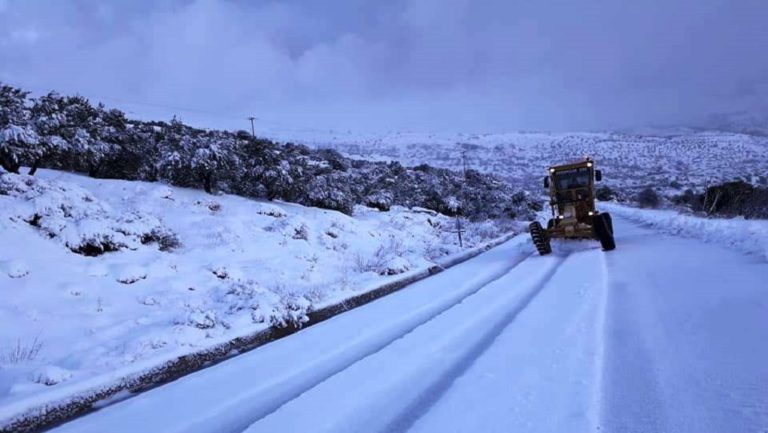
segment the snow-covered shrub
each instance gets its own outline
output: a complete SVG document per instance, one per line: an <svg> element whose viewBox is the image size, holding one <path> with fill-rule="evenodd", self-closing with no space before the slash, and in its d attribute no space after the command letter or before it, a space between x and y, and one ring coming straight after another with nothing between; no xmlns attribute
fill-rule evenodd
<svg viewBox="0 0 768 433"><path fill-rule="evenodd" d="M31 375L31 378L33 382L48 386L52 386L68 380L73 376L73 372L60 367L49 365L50 366L41 367L34 370Z"/></svg>
<svg viewBox="0 0 768 433"><path fill-rule="evenodd" d="M5 173L0 175L0 202L4 202L0 214L14 221L24 221L37 229L47 237L58 241L74 252L88 256L95 256L107 252L125 249L136 249L143 244L158 242L161 249L166 250L179 246L179 242L174 233L167 228L155 217L135 212L117 214L107 205L99 201L87 191L75 185L60 182L48 181L29 176Z"/></svg>
<svg viewBox="0 0 768 433"><path fill-rule="evenodd" d="M142 243L147 244L153 242L157 243L160 251L166 252L175 250L181 247L182 244L177 234L168 228L163 226L154 228L148 235L142 236Z"/></svg>
<svg viewBox="0 0 768 433"><path fill-rule="evenodd" d="M339 211L351 216L355 202L355 198L350 189L350 179L342 175L323 175L312 179L308 186L308 204L315 206Z"/></svg>
<svg viewBox="0 0 768 433"><path fill-rule="evenodd" d="M381 211L389 211L392 205L393 199L392 194L388 191L378 191L368 195L365 200L365 205L369 207L377 209Z"/></svg>
<svg viewBox="0 0 768 433"><path fill-rule="evenodd" d="M209 329L215 327L217 323L217 320L215 312L211 310L205 310L198 308L194 308L193 310L188 312L186 318L186 324L194 327L200 329Z"/></svg>
<svg viewBox="0 0 768 433"><path fill-rule="evenodd" d="M411 266L407 259L397 256L391 258L384 267L379 273L383 275L395 275L403 273L409 270Z"/></svg>
<svg viewBox="0 0 768 433"><path fill-rule="evenodd" d="M4 263L0 268L11 278L21 278L27 276L30 272L29 266L23 261L19 260L11 260Z"/></svg>
<svg viewBox="0 0 768 433"><path fill-rule="evenodd" d="M262 215L269 216L275 218L283 218L287 216L284 210L277 206L266 204L261 204L259 208L256 213Z"/></svg>
<svg viewBox="0 0 768 433"><path fill-rule="evenodd" d="M439 258L443 257L451 253L451 250L445 244L441 242L437 239L427 244L424 249L424 254L427 259L431 260L435 260Z"/></svg>
<svg viewBox="0 0 768 433"><path fill-rule="evenodd" d="M116 277L116 281L123 284L132 284L136 282L147 278L147 270L141 266L133 265L129 265L121 269Z"/></svg>
<svg viewBox="0 0 768 433"><path fill-rule="evenodd" d="M311 307L310 301L304 296L288 290L283 286L267 289L251 279L242 281L234 281L227 285L219 287L214 296L214 301L223 306L225 312L229 315L236 315L244 312L249 313L252 323L266 323L272 326L299 326L308 320L307 314Z"/></svg>
<svg viewBox="0 0 768 433"><path fill-rule="evenodd" d="M157 299L151 296L146 296L139 300L139 301L142 305L149 306L153 306L158 305L158 303Z"/></svg>
<svg viewBox="0 0 768 433"><path fill-rule="evenodd" d="M308 240L309 238L309 230L306 224L302 223L301 223L293 228L293 233L292 238L296 240Z"/></svg>
<svg viewBox="0 0 768 433"><path fill-rule="evenodd" d="M218 213L221 209L221 205L219 202L213 201L198 201L194 203L199 206L204 207L208 210L213 213Z"/></svg>
<svg viewBox="0 0 768 433"><path fill-rule="evenodd" d="M755 187L747 182L741 181L725 182L719 185L710 186L699 198L703 208L709 215L734 216L743 216L747 218L768 218L768 188Z"/></svg>
<svg viewBox="0 0 768 433"><path fill-rule="evenodd" d="M465 231L465 240L474 243L482 243L482 242L497 238L507 233L518 231L519 227L511 220L486 220L486 221L467 224Z"/></svg>
<svg viewBox="0 0 768 433"><path fill-rule="evenodd" d="M271 289L275 293L280 297L280 301L279 308L276 315L272 319L272 324L279 327L294 326L300 326L309 320L307 314L311 308L311 303L304 295L288 289L285 285L277 285Z"/></svg>
<svg viewBox="0 0 768 433"><path fill-rule="evenodd" d="M410 269L410 263L402 257L405 251L402 239L393 237L388 239L386 243L380 244L372 253L358 252L354 254L354 270L359 273L372 272L382 275L394 275L402 273Z"/></svg>
<svg viewBox="0 0 768 433"><path fill-rule="evenodd" d="M674 195L670 197L670 201L675 205L682 206L694 211L701 211L703 208L703 194L698 194L691 189L687 189L681 194Z"/></svg>
<svg viewBox="0 0 768 433"><path fill-rule="evenodd" d="M642 207L647 208L654 208L658 207L660 203L660 199L658 195L654 189L650 187L647 187L638 194L636 198L637 203Z"/></svg>
<svg viewBox="0 0 768 433"><path fill-rule="evenodd" d="M211 269L211 272L216 278L221 279L226 279L229 277L229 273L226 267L222 266L216 266Z"/></svg>
<svg viewBox="0 0 768 433"><path fill-rule="evenodd" d="M602 201L610 201L614 199L616 195L614 191L610 187L603 185L604 186L597 187L595 191L595 196L597 200Z"/></svg>
<svg viewBox="0 0 768 433"><path fill-rule="evenodd" d="M28 108L26 100L29 93L4 84L0 83L0 165L6 172L18 173L20 166L24 160L36 159L40 140L31 123L31 114Z"/></svg>

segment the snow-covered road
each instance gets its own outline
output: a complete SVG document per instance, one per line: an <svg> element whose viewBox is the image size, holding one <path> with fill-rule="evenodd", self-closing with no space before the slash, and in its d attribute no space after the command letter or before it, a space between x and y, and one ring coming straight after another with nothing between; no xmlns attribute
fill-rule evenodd
<svg viewBox="0 0 768 433"><path fill-rule="evenodd" d="M617 250L604 254L593 241L556 245L552 257L533 256L525 238L515 239L491 251L413 286L253 351L56 428L56 432L305 432L413 431L418 432L568 432L591 431L614 432L767 432L768 420L768 264L708 243L658 234L616 218Z"/></svg>

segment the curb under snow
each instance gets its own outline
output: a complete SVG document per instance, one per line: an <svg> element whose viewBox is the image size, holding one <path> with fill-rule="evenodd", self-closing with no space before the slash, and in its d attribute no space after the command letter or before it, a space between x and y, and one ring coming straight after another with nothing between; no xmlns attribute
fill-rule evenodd
<svg viewBox="0 0 768 433"><path fill-rule="evenodd" d="M131 394L139 393L169 382L298 331L302 328L311 326L341 313L368 303L472 258L513 238L516 234L508 234L482 245L451 256L426 269L415 271L354 296L308 313L309 320L301 327L290 326L283 328L273 327L235 337L194 352L174 356L159 363L139 365L130 372L119 375L104 375L54 390L41 402L41 395L16 402L0 409L0 433L39 431L62 423L107 405Z"/></svg>

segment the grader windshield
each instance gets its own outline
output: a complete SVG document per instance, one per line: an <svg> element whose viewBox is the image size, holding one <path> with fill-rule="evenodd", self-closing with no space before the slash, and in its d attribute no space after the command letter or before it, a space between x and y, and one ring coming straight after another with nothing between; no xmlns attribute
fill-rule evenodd
<svg viewBox="0 0 768 433"><path fill-rule="evenodd" d="M592 169L585 167L558 171L554 173L554 177L555 185L557 190L563 190L579 188L586 188L590 186L591 170Z"/></svg>
<svg viewBox="0 0 768 433"><path fill-rule="evenodd" d="M554 198L556 203L564 203L583 200L588 198L591 185L592 175L592 167L578 167L574 168L564 169L555 171L552 176L555 189L555 194Z"/></svg>

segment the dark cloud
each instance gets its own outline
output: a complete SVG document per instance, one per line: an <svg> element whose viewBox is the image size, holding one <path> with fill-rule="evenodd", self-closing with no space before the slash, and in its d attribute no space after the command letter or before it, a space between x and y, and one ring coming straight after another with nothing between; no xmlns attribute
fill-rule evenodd
<svg viewBox="0 0 768 433"><path fill-rule="evenodd" d="M765 111L768 94L768 4L763 0L647 0L643 1L573 0L402 0L384 1L342 0L230 1L224 0L148 1L74 1L0 0L0 79L38 90L55 89L100 97L142 115L167 117L174 113L211 125L234 128L247 113L290 125L355 129L449 129L453 130L590 129L695 121L710 113L745 109Z"/></svg>

